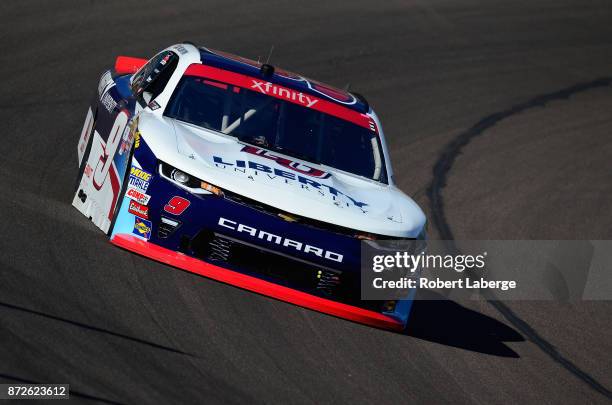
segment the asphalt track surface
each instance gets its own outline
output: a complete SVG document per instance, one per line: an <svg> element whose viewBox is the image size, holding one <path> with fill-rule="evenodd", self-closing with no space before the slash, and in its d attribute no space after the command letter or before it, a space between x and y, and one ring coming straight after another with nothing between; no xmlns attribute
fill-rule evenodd
<svg viewBox="0 0 612 405"><path fill-rule="evenodd" d="M612 4L607 1L568 0L526 1L443 0L326 2L203 2L1 1L0 6L1 92L0 197L0 382L70 382L73 401L110 403L608 403L612 397L612 306L610 302L417 302L407 334L384 332L292 306L161 265L113 247L97 229L70 206L76 168L76 142L99 75L120 54L146 57L172 43L187 40L255 58L265 56L274 44L272 63L339 86L347 85L366 95L383 120L400 186L428 211L431 237L483 239L612 239Z"/></svg>

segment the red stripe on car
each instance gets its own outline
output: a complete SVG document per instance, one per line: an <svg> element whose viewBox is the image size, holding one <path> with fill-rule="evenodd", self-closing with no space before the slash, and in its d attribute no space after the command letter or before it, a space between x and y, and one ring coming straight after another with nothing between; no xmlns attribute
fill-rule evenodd
<svg viewBox="0 0 612 405"><path fill-rule="evenodd" d="M265 94L280 99L284 100L328 114L353 123L365 128L372 130L370 117L367 115L337 104L298 90L278 85L257 77L253 77L205 65L199 64L191 64L185 72L185 75L201 77L219 81L236 86Z"/></svg>

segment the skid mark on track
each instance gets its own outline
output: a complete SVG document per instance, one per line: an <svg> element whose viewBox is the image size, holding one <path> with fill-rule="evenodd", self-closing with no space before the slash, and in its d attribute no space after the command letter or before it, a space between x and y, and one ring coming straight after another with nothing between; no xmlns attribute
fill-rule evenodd
<svg viewBox="0 0 612 405"><path fill-rule="evenodd" d="M431 208L433 225L439 230L441 239L453 240L454 236L445 216L442 190L446 185L448 175L457 157L461 154L461 150L474 138L479 136L503 120L533 108L545 106L549 102L568 98L573 95L596 88L612 85L612 77L606 77L575 85L555 92L537 96L526 102L514 106L506 110L494 113L482 119L472 127L457 136L444 148L433 169L433 179L427 190Z"/></svg>
<svg viewBox="0 0 612 405"><path fill-rule="evenodd" d="M38 311L10 304L6 303L0 302L0 307L46 318L50 319L81 328L105 334L139 343L163 350L184 355L189 355L188 353L169 347L137 338L94 326L48 314Z"/></svg>
<svg viewBox="0 0 612 405"><path fill-rule="evenodd" d="M577 84L554 92L536 96L529 100L485 117L470 128L456 136L444 149L433 168L433 179L428 188L427 193L430 203L432 222L438 231L442 240L454 241L454 235L445 215L442 191L447 183L448 175L451 170L456 159L464 148L476 137L483 135L485 131L493 127L504 120L533 108L545 106L547 103L568 98L574 95L590 90L612 85L612 77L604 77L587 82ZM608 398L612 399L612 392L587 373L557 351L553 345L538 334L533 328L510 309L505 303L498 301L492 293L484 293L487 302L491 305L515 327L552 359L593 389ZM459 250L452 241L450 247L454 252Z"/></svg>

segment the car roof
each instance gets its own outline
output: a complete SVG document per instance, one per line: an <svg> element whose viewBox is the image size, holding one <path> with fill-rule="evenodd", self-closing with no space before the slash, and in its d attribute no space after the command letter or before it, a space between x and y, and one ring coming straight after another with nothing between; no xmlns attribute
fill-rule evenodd
<svg viewBox="0 0 612 405"><path fill-rule="evenodd" d="M365 113L369 112L369 106L363 97L302 76L276 67L273 74L264 78L270 82L294 89L303 93L325 98L329 101L361 113ZM221 51L208 48L200 47L199 50L202 64L229 71L255 77L261 77L260 69L263 64L259 62Z"/></svg>

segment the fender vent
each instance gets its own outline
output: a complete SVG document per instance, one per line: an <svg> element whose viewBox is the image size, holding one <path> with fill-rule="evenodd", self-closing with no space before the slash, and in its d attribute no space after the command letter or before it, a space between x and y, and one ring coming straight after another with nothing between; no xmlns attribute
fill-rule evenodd
<svg viewBox="0 0 612 405"><path fill-rule="evenodd" d="M167 218L162 216L158 228L158 237L163 239L167 238L175 232L180 226L181 222L174 219Z"/></svg>

